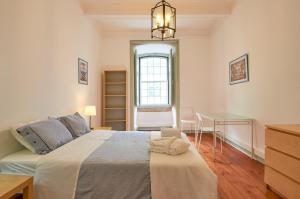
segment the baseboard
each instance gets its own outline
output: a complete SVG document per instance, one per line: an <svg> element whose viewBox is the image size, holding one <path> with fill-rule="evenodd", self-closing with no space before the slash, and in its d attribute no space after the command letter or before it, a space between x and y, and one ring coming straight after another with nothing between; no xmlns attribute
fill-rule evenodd
<svg viewBox="0 0 300 199"><path fill-rule="evenodd" d="M243 144L240 142L236 140L229 137L226 137L225 142L238 150L250 157L251 157L251 152L250 148L252 147L248 147L246 146L245 148L245 144ZM263 165L264 163L264 153L255 148L254 149L254 156L255 160L256 160L262 163ZM248 148L250 149L247 149Z"/></svg>
<svg viewBox="0 0 300 199"><path fill-rule="evenodd" d="M140 131L160 131L161 129L162 128L172 128L172 126L162 126L164 127L138 127L137 130Z"/></svg>
<svg viewBox="0 0 300 199"><path fill-rule="evenodd" d="M251 147L249 145L242 142L231 137L227 135L225 139L225 142L238 150L243 153L250 157L251 157ZM255 148L254 149L254 157L255 159L263 164L264 164L264 152L262 150ZM183 132L187 133L191 133L190 132L194 133L194 131L189 131L190 130L186 131ZM207 133L212 134L209 132L204 132L202 133Z"/></svg>

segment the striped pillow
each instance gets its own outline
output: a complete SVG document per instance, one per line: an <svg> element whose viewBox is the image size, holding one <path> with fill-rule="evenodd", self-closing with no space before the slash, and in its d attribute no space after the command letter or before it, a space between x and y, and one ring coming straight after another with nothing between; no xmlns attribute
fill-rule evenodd
<svg viewBox="0 0 300 199"><path fill-rule="evenodd" d="M63 123L67 128L70 132L72 134L73 138L76 138L81 136L85 134L90 132L90 130L88 126L87 125L86 121L80 114L76 112L75 114L61 117L60 116L59 121Z"/></svg>
<svg viewBox="0 0 300 199"><path fill-rule="evenodd" d="M17 132L35 149L36 153L40 154L44 154L48 153L72 140L73 140L71 133L68 130L62 123L57 120L46 120L24 126L17 129Z"/></svg>

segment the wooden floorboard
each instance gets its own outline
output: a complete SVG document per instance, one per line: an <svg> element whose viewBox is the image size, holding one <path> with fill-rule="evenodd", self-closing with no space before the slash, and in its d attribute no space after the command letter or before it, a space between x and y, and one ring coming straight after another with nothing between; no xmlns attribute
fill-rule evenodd
<svg viewBox="0 0 300 199"><path fill-rule="evenodd" d="M218 179L218 191L220 199L279 199L280 197L273 192L266 188L266 186L264 183L264 166L260 162L253 160L246 155L239 151L233 147L227 144L223 144L223 153L221 153L220 148L220 143L218 143L216 153L216 161L213 161L212 150L212 138L211 134L203 134L202 140L199 152L203 157L212 171L217 175ZM194 142L194 135L188 135L189 139Z"/></svg>

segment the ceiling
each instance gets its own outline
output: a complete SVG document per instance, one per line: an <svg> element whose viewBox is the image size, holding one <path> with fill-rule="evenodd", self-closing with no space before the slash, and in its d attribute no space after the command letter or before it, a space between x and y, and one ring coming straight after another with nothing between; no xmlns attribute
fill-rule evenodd
<svg viewBox="0 0 300 199"><path fill-rule="evenodd" d="M79 0L84 13L97 21L102 31L107 32L114 32L118 31L135 32L149 31L151 23L150 22L150 10L159 0L150 0ZM168 2L177 9L177 29L179 33L181 32L197 34L208 34L217 22L221 19L231 14L232 9L234 4L234 0L169 0Z"/></svg>

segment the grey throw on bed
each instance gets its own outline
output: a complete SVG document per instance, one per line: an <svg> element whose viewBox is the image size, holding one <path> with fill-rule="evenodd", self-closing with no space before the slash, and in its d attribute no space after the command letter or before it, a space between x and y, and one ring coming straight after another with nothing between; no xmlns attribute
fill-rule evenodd
<svg viewBox="0 0 300 199"><path fill-rule="evenodd" d="M81 166L77 182L77 186L75 195L75 199L151 199L150 164L149 166L150 157L149 148L150 134L148 133L134 132L116 132L110 139L106 141L100 146L90 155L84 161Z"/></svg>

